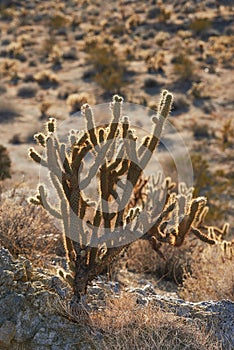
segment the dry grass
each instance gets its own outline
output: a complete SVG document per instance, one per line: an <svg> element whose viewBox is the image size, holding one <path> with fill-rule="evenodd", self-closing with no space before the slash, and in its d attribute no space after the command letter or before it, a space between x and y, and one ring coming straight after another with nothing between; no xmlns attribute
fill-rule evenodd
<svg viewBox="0 0 234 350"><path fill-rule="evenodd" d="M229 256L224 256L223 252L219 246L215 247L206 247L200 255L200 258L195 261L192 267L192 273L185 273L182 285L180 289L179 295L184 299L191 301L216 300L227 299L234 301L234 285L233 262Z"/></svg>
<svg viewBox="0 0 234 350"><path fill-rule="evenodd" d="M5 199L5 193L0 203L0 244L7 248L14 257L22 255L31 260L35 266L49 266L53 257L64 256L64 251L61 237L61 233L54 225L51 219L42 208L30 205L27 201L27 196L17 194L17 190L15 189L9 191Z"/></svg>
<svg viewBox="0 0 234 350"><path fill-rule="evenodd" d="M95 99L93 95L86 93L82 92L84 93L74 93L70 95L69 96L67 99L67 104L71 113L76 113L74 112L80 111L81 106L86 103L90 103L88 104L93 105L95 104Z"/></svg>
<svg viewBox="0 0 234 350"><path fill-rule="evenodd" d="M184 243L182 247L177 248L167 245L161 247L160 250L164 257L162 257L154 251L152 249L148 242L144 241L139 241L130 246L125 257L125 265L127 269L133 272L140 273L149 274L154 276L155 282L162 280L169 281L173 282L175 285L179 285L183 281L184 270L191 271L191 268L193 261L192 251L196 254L203 250L202 243L198 242L194 239L189 237Z"/></svg>
<svg viewBox="0 0 234 350"><path fill-rule="evenodd" d="M206 333L200 323L200 328L197 322L189 322L185 319L177 316L170 312L164 311L151 303L143 307L139 305L133 296L126 293L117 298L111 298L107 301L107 305L105 309L100 311L94 312L91 316L92 324L94 331L102 334L103 340L102 349L137 350L143 349L148 350L175 349L173 350L185 349L189 349L193 350L198 349L209 350L219 349L218 343L212 339L211 335Z"/></svg>
<svg viewBox="0 0 234 350"><path fill-rule="evenodd" d="M39 72L35 74L34 78L37 83L43 88L57 87L59 83L57 76L52 72L48 70L44 70L44 71Z"/></svg>
<svg viewBox="0 0 234 350"><path fill-rule="evenodd" d="M214 247L206 247L200 242L198 242L191 237L182 247L177 248L166 246L161 249L165 259L162 258L154 252L151 251L151 247L145 242L138 241L130 247L127 253L126 264L128 270L139 273L147 273L154 277L155 281L171 281L179 286L179 294L183 299L191 301L197 301L215 299L215 300L226 299L234 300L234 277L232 272L233 262L229 253L225 254L221 245Z"/></svg>

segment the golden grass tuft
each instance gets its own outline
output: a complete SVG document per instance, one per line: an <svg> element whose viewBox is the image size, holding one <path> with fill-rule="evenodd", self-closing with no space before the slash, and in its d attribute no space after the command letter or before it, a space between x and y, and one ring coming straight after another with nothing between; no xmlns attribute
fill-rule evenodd
<svg viewBox="0 0 234 350"><path fill-rule="evenodd" d="M67 100L67 104L71 113L76 113L74 112L80 111L82 105L86 103L89 103L90 105L94 105L96 101L95 102L95 98L93 95L83 92L79 93L74 93L68 96Z"/></svg>
<svg viewBox="0 0 234 350"><path fill-rule="evenodd" d="M51 261L53 257L64 256L64 251L60 231L54 225L51 219L45 211L41 207L31 206L27 201L26 196L22 195L18 196L13 189L7 198L0 200L0 244L9 250L16 259L18 255L22 255L30 260L34 266L48 267L52 263Z"/></svg>
<svg viewBox="0 0 234 350"><path fill-rule="evenodd" d="M234 285L233 262L228 254L225 256L220 246L216 246L209 249L211 247L206 247L199 257L199 259L194 260L192 268L192 273L185 273L182 285L179 289L179 293L180 297L186 300L195 302L199 301L228 299L234 301Z"/></svg>
<svg viewBox="0 0 234 350"><path fill-rule="evenodd" d="M34 75L34 80L41 86L47 88L52 87L56 87L59 83L59 81L56 75L52 72L48 70L44 70L44 71L39 72Z"/></svg>
<svg viewBox="0 0 234 350"><path fill-rule="evenodd" d="M199 350L218 349L218 343L212 338L211 334L206 333L202 324L197 322L191 322L168 311L162 310L157 306L150 302L147 306L138 305L134 296L126 293L117 298L111 298L107 300L107 305L104 310L93 312L91 316L92 326L95 332L101 333L103 337L103 345L102 349L120 349L118 350L131 349L157 350L162 349L167 350L172 349L176 350L183 349Z"/></svg>

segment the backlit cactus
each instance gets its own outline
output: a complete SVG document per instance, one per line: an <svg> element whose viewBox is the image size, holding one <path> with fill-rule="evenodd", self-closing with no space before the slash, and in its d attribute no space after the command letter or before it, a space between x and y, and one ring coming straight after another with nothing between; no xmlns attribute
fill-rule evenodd
<svg viewBox="0 0 234 350"><path fill-rule="evenodd" d="M205 197L192 198L193 189L189 189L183 184L179 184L179 194L174 191L175 184L168 178L164 179L161 173L149 179L144 179L143 171L150 160L159 142L165 121L169 114L173 99L173 95L165 89L162 93L157 113L152 119L152 133L146 137L138 144L136 135L127 116L122 116L123 97L115 95L110 106L112 117L109 125L102 127L96 127L92 108L87 104L82 105L82 113L86 122L86 130L82 132L70 131L68 144L60 142L56 134L56 122L54 118L48 121L45 133L36 134L35 138L38 143L45 151L44 157L37 153L32 147L29 151L30 157L36 162L47 168L50 176L51 182L57 193L59 200L57 207L52 206L47 198L47 194L43 184L39 185L36 197L29 199L33 204L42 205L52 216L63 221L64 241L70 272L69 274L61 273L73 287L75 296L79 299L86 291L87 285L90 281L103 271L106 266L125 248L137 239L144 239L149 240L153 248L160 254L160 247L164 242L179 247L183 242L187 234L192 233L200 239L209 244L214 244L220 241L220 237L227 231L227 225L221 230L205 226L203 222L206 210L206 201ZM94 177L98 184L98 200L92 201L84 195L84 191L91 183ZM87 176L81 177L85 162L85 158L89 153L93 155L94 161L90 164ZM225 249L230 248L230 244L226 243Z"/></svg>

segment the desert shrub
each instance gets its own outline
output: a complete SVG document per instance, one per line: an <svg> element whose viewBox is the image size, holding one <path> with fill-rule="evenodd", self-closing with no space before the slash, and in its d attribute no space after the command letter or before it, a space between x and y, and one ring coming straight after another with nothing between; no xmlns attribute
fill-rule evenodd
<svg viewBox="0 0 234 350"><path fill-rule="evenodd" d="M17 61L13 59L5 59L1 62L0 66L0 70L2 75L5 76L11 76L17 73L18 69L17 65Z"/></svg>
<svg viewBox="0 0 234 350"><path fill-rule="evenodd" d="M189 93L187 94L193 98L201 99L200 98L206 99L204 98L208 99L209 97L206 92L206 89L203 83L201 82L193 82L191 87L188 92Z"/></svg>
<svg viewBox="0 0 234 350"><path fill-rule="evenodd" d="M6 86L0 84L0 94L3 94L7 92L7 90Z"/></svg>
<svg viewBox="0 0 234 350"><path fill-rule="evenodd" d="M106 307L100 311L96 311L91 316L92 326L103 335L103 343L102 347L104 350L111 349L135 349L156 350L160 349L169 350L173 349L178 350L188 348L192 350L219 350L218 343L214 335L207 333L204 322L198 320L191 322L182 317L177 316L171 312L163 310L152 303L144 306L138 304L137 299L128 293L126 293L117 298L108 298Z"/></svg>
<svg viewBox="0 0 234 350"><path fill-rule="evenodd" d="M160 73L164 72L163 66L164 68L165 64L165 57L163 52L158 52L160 53L154 53L150 55L147 56L145 60L147 66L148 72L149 73L154 73L158 72Z"/></svg>
<svg viewBox="0 0 234 350"><path fill-rule="evenodd" d="M26 62L26 57L23 52L23 47L21 43L19 42L13 42L9 44L6 49L6 55L7 57L17 59L24 62L25 60Z"/></svg>
<svg viewBox="0 0 234 350"><path fill-rule="evenodd" d="M34 80L42 87L46 89L52 87L54 88L58 86L59 82L57 76L52 72L48 70L44 70L44 71L39 72L34 75Z"/></svg>
<svg viewBox="0 0 234 350"><path fill-rule="evenodd" d="M55 36L51 34L42 42L42 44L40 50L41 53L43 57L50 57L48 56L52 53L53 49L57 42Z"/></svg>
<svg viewBox="0 0 234 350"><path fill-rule="evenodd" d="M27 202L26 193L21 192L13 187L13 190L3 193L1 202L0 213L0 244L9 250L14 257L21 255L31 260L34 266L42 266L47 267L53 264L53 258L64 257L64 251L60 232L54 225L52 220L42 208L38 207L33 207Z"/></svg>
<svg viewBox="0 0 234 350"><path fill-rule="evenodd" d="M70 48L64 52L62 56L64 58L62 59L71 60L77 60L77 51L76 46L75 48L74 46Z"/></svg>
<svg viewBox="0 0 234 350"><path fill-rule="evenodd" d="M233 148L234 146L234 125L233 120L230 119L224 122L220 131L220 144L222 149L224 150L227 148Z"/></svg>
<svg viewBox="0 0 234 350"><path fill-rule="evenodd" d="M161 281L160 287L163 289L164 284L168 286L169 281L174 288L182 283L185 269L190 272L191 271L192 259L191 252L195 249L197 242L189 238L187 242L176 250L169 246L165 246L161 247L160 252L151 252L151 248L149 242L143 241L137 241L128 248L121 262L120 262L125 270L136 273L142 273L153 278L156 284Z"/></svg>
<svg viewBox="0 0 234 350"><path fill-rule="evenodd" d="M179 295L184 299L192 302L207 300L220 300L225 299L234 300L234 277L232 272L233 270L233 262L230 256L224 257L222 250L218 247L214 247L214 249L205 248L198 259L194 259L190 273L185 269L182 285L179 290Z"/></svg>
<svg viewBox="0 0 234 350"><path fill-rule="evenodd" d="M206 18L196 18L194 19L193 19L189 26L191 30L198 34L206 30L211 27L211 23L212 24L210 20Z"/></svg>
<svg viewBox="0 0 234 350"><path fill-rule="evenodd" d="M8 4L7 3L5 0L2 5L1 3L0 6L0 16L1 20L8 22L12 21L14 18L15 13L14 9L8 6L12 4ZM10 3L10 1L8 2Z"/></svg>
<svg viewBox="0 0 234 350"><path fill-rule="evenodd" d="M191 153L191 159L193 167L194 175L194 191L195 195L206 195L208 198L211 205L210 209L207 216L207 221L210 222L217 223L224 219L229 206L226 196L228 191L232 189L229 186L228 182L223 173L220 174L220 170L212 171L210 166L207 160L203 156L198 153Z"/></svg>
<svg viewBox="0 0 234 350"><path fill-rule="evenodd" d="M232 267L233 263L231 253L224 254L223 245L210 248L190 237L184 244L176 250L169 246L164 246L160 251L161 256L155 252L151 253L149 242L139 241L130 246L121 262L121 272L126 271L143 274L148 278L153 279L155 284L162 290L170 290L177 291L178 287L180 297L186 300L195 302L198 301L215 299L214 300L228 299L234 300L234 281L232 273Z"/></svg>
<svg viewBox="0 0 234 350"><path fill-rule="evenodd" d="M189 80L193 79L194 75L194 68L195 70L194 64L187 53L186 52L182 52L180 53L174 57L172 62L173 64L173 70L176 75L182 80Z"/></svg>
<svg viewBox="0 0 234 350"><path fill-rule="evenodd" d="M14 134L9 140L9 144L10 143L14 145L18 145L23 143L23 141L20 133L18 133Z"/></svg>
<svg viewBox="0 0 234 350"><path fill-rule="evenodd" d="M94 74L93 79L104 89L110 92L119 92L124 85L126 85L126 81L124 77L127 71L127 68L124 60L117 52L112 45L105 43L99 41L94 39L85 43L85 50L88 55L88 61L93 65L94 69Z"/></svg>
<svg viewBox="0 0 234 350"><path fill-rule="evenodd" d="M159 85L159 84L156 79L152 78L146 78L144 81L144 87L146 90L152 88L158 87Z"/></svg>
<svg viewBox="0 0 234 350"><path fill-rule="evenodd" d="M3 122L7 123L8 122L12 122L16 117L20 116L20 111L16 109L15 105L13 101L9 99L7 102L5 99L0 99L0 123Z"/></svg>
<svg viewBox="0 0 234 350"><path fill-rule="evenodd" d="M40 106L40 110L41 116L40 114L40 119L48 118L48 113L47 113L49 109L52 105L52 103L48 101L43 101Z"/></svg>
<svg viewBox="0 0 234 350"><path fill-rule="evenodd" d="M147 19L157 19L157 18L160 14L160 7L152 6L152 8L151 6L147 12Z"/></svg>
<svg viewBox="0 0 234 350"><path fill-rule="evenodd" d="M210 137L209 127L208 124L204 124L198 123L195 122L192 127L193 133L193 135L196 140L207 139Z"/></svg>
<svg viewBox="0 0 234 350"><path fill-rule="evenodd" d="M159 21L164 22L165 22L170 19L171 15L172 14L170 10L163 6L161 6L160 9Z"/></svg>
<svg viewBox="0 0 234 350"><path fill-rule="evenodd" d="M161 47L162 47L165 42L167 42L167 41L170 37L169 33L164 31L158 31L160 32L156 35L155 40L156 44Z"/></svg>
<svg viewBox="0 0 234 350"><path fill-rule="evenodd" d="M70 95L69 95L67 99L67 104L71 113L76 113L74 112L80 111L82 105L86 103L93 105L95 104L95 99L93 95L86 93L74 93Z"/></svg>
<svg viewBox="0 0 234 350"><path fill-rule="evenodd" d="M65 27L69 24L69 19L62 13L60 13L58 12L51 17L49 21L49 26L53 29L59 29Z"/></svg>
<svg viewBox="0 0 234 350"><path fill-rule="evenodd" d="M124 23L118 23L114 25L111 28L111 33L112 33L114 37L120 37L124 35L126 30L126 27Z"/></svg>
<svg viewBox="0 0 234 350"><path fill-rule="evenodd" d="M175 97L175 99L173 107L173 113L179 114L183 112L187 112L189 110L190 104L188 99L185 95L181 94L176 94Z"/></svg>
<svg viewBox="0 0 234 350"><path fill-rule="evenodd" d="M52 47L51 51L48 56L48 61L51 62L54 67L56 66L58 66L56 67L61 66L62 60L62 52L61 48L57 45L56 44Z"/></svg>
<svg viewBox="0 0 234 350"><path fill-rule="evenodd" d="M208 162L207 161L203 156L197 153L192 153L191 155L191 159L193 167L194 175L194 182L195 194L198 195L204 195L206 192L206 194L210 199L211 192L211 188L214 184L214 182L211 175Z"/></svg>
<svg viewBox="0 0 234 350"><path fill-rule="evenodd" d="M11 178L11 162L7 149L2 145L0 145L0 180L3 180L7 178Z"/></svg>
<svg viewBox="0 0 234 350"><path fill-rule="evenodd" d="M38 90L37 84L33 84L33 83L31 84L25 84L19 87L18 91L17 92L17 96L23 98L30 98L35 97L36 94Z"/></svg>

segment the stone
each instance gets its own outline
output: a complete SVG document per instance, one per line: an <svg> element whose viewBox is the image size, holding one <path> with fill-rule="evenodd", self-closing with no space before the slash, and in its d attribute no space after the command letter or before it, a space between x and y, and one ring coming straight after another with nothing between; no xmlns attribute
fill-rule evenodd
<svg viewBox="0 0 234 350"><path fill-rule="evenodd" d="M11 344L12 339L14 338L15 332L15 324L10 321L5 321L1 327L0 328L0 348L3 347L9 348Z"/></svg>

